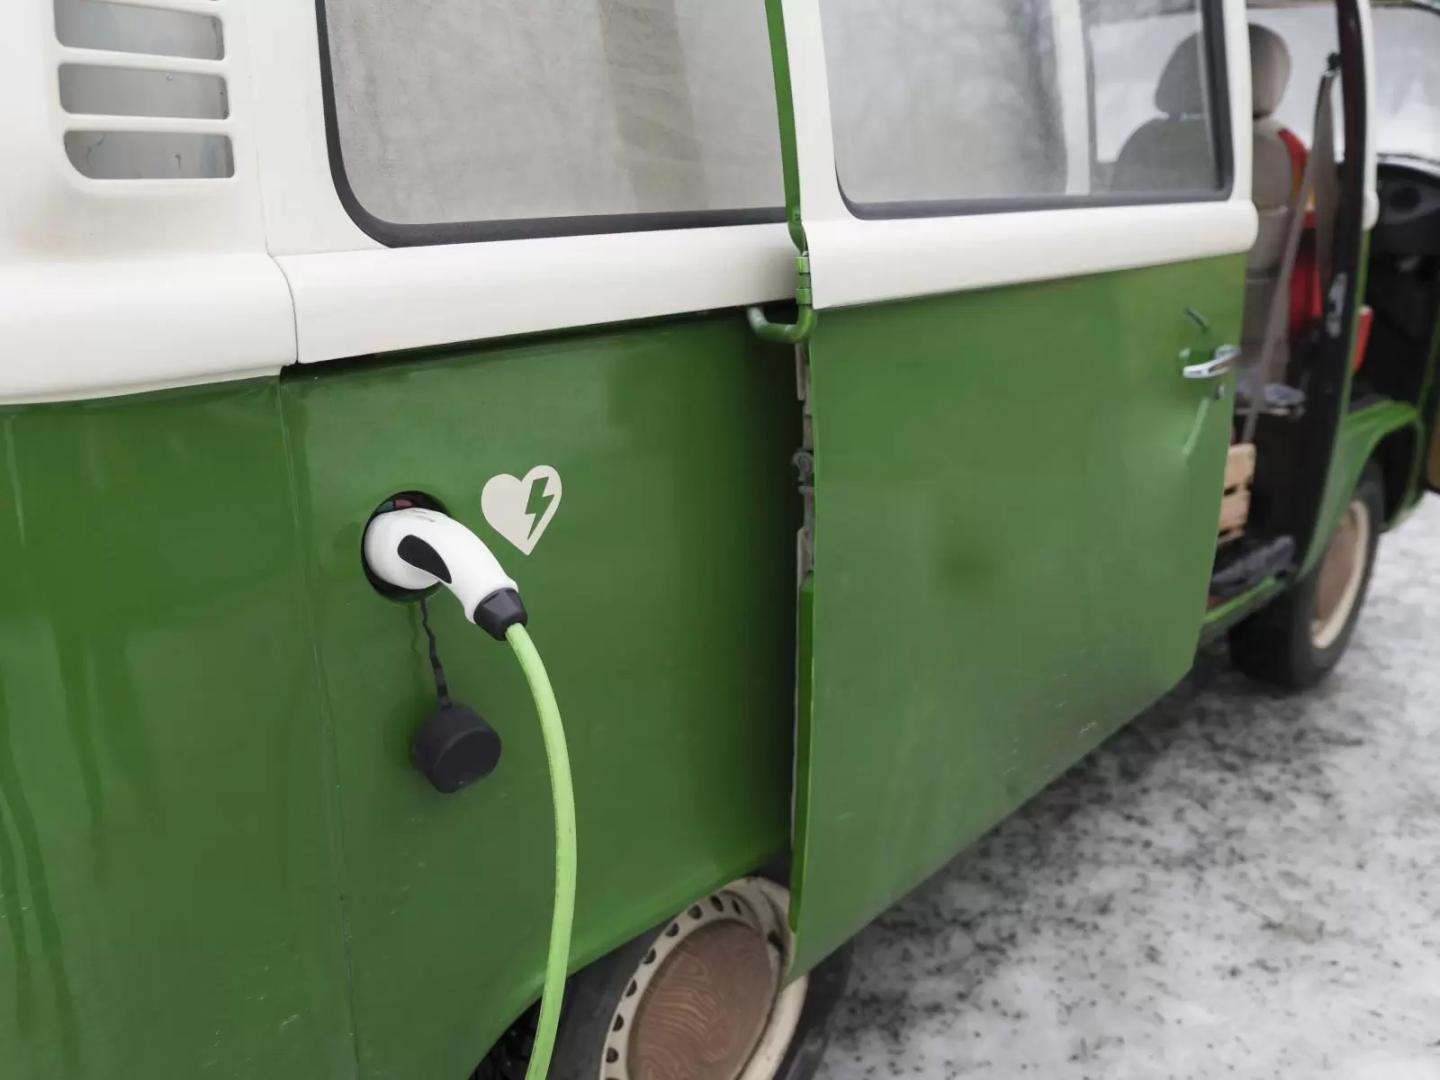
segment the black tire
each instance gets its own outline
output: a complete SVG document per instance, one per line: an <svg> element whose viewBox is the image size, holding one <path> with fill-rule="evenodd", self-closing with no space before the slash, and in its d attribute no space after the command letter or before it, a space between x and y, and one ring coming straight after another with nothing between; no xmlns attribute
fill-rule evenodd
<svg viewBox="0 0 1440 1080"><path fill-rule="evenodd" d="M1358 590L1337 636L1322 646L1317 645L1312 627L1325 559L1276 600L1232 629L1229 635L1230 654L1234 665L1251 677L1288 690L1301 690L1317 684L1337 665L1348 646L1365 601L1377 551L1379 536L1384 526L1384 480L1373 460L1364 470L1351 502L1367 515L1369 523Z"/></svg>
<svg viewBox="0 0 1440 1080"><path fill-rule="evenodd" d="M671 923L669 919L583 969L569 978L549 1074L550 1080L600 1080L600 1069L611 1034L611 1019L655 941ZM818 1067L828 1041L830 1021L844 992L850 969L851 949L848 943L810 972L808 989L794 1033L774 1076L775 1080L810 1080ZM472 1080L523 1080L534 1035L537 1007L532 1007L508 1030L475 1071Z"/></svg>

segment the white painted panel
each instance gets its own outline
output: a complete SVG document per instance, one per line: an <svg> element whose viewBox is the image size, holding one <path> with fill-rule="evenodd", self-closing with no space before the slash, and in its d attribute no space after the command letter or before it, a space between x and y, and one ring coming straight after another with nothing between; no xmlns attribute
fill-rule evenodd
<svg viewBox="0 0 1440 1080"><path fill-rule="evenodd" d="M246 19L250 5L223 0L149 2L162 18L169 27L187 28L198 14L206 31L196 39L149 31L134 5L66 5L66 36L101 48L68 48L57 41L53 0L6 0L0 44L0 333L0 401L8 403L100 396L275 372L295 355L293 313L284 277L266 251L246 64L255 55ZM66 156L66 132L147 133L151 140L200 132L230 140L233 164L223 179L96 179L81 175ZM164 109L165 95L145 95L142 116L70 114L61 108L59 66L79 62L157 71L197 72L224 81L231 106L224 119L195 119L187 103ZM130 175L145 163L108 152L102 174ZM223 60L214 29L210 19L223 23ZM162 55L166 50L204 54L199 59ZM209 41L215 48L186 48L196 41Z"/></svg>
<svg viewBox="0 0 1440 1080"><path fill-rule="evenodd" d="M1253 100L1249 46L1249 22L1245 0L1222 0L1232 144L1233 180L1231 200L1250 203L1253 183L1253 125L1252 104Z"/></svg>
<svg viewBox="0 0 1440 1080"><path fill-rule="evenodd" d="M1094 208L883 221L819 221L806 226L812 253L812 276L816 307L827 308L1169 263L1245 251L1254 242L1258 216L1249 202L1211 202L1173 205Z"/></svg>
<svg viewBox="0 0 1440 1080"><path fill-rule="evenodd" d="M905 219L857 220L846 206L837 183L820 0L784 0L795 101L803 210L811 252L815 306L825 308L1174 262L1246 251L1254 241L1258 221L1251 201L1250 78L1246 12L1243 0L1223 0L1233 151L1233 186L1229 200L1115 207L1087 207Z"/></svg>
<svg viewBox="0 0 1440 1080"><path fill-rule="evenodd" d="M306 363L502 336L723 308L793 297L794 252L783 224L742 226L396 248L383 247L355 226L337 195L327 150L317 29L313 4L277 3L259 4L250 15L269 47L255 59L255 108L258 116L265 217L270 249L289 281L294 299L299 359Z"/></svg>
<svg viewBox="0 0 1440 1080"><path fill-rule="evenodd" d="M417 347L745 305L793 296L794 251L784 225L775 224L283 256L278 260L291 285L296 308L300 362L305 363Z"/></svg>
<svg viewBox="0 0 1440 1080"><path fill-rule="evenodd" d="M196 120L179 117L82 117L63 111L58 91L60 65L105 53L65 48L55 38L53 0L7 0L0 42L0 129L3 133L4 168L0 168L0 262L11 264L55 258L116 258L265 250L254 154L253 117L245 99L246 67L251 54L246 5L210 0L202 8L207 16L223 20L226 55L223 60L198 60L119 51L109 54L117 62L163 70L204 71L225 79L234 106L227 120ZM233 144L234 176L211 180L92 180L80 175L65 156L64 133L75 129L143 131L208 131L224 135ZM109 11L117 5L96 5Z"/></svg>
<svg viewBox="0 0 1440 1080"><path fill-rule="evenodd" d="M1365 72L1367 113L1365 126L1368 142L1365 151L1365 201L1362 222L1363 229L1372 229L1378 221L1380 209L1377 174L1378 161L1377 87L1375 32L1369 0L1359 0L1363 60Z"/></svg>
<svg viewBox="0 0 1440 1080"><path fill-rule="evenodd" d="M255 112L268 249L275 255L377 249L383 246L355 225L340 202L332 176L328 151L316 11L313 3L284 1L257 4L250 13L256 36L268 44L253 60L252 92Z"/></svg>
<svg viewBox="0 0 1440 1080"><path fill-rule="evenodd" d="M1066 173L1065 193L1069 195L1088 195L1092 186L1089 164L1089 150L1092 136L1089 109L1082 89L1088 80L1081 0L1050 0L1051 22L1053 28L1062 126L1065 147Z"/></svg>
<svg viewBox="0 0 1440 1080"><path fill-rule="evenodd" d="M295 347L286 286L272 259L263 253L127 260L83 260L22 266L0 264L0 339L5 345L0 367L0 404L102 396L273 373L294 359Z"/></svg>
<svg viewBox="0 0 1440 1080"><path fill-rule="evenodd" d="M172 5L222 18L226 56L220 60L167 58L62 47L55 41L51 0L12 0L0 44L0 116L6 168L0 170L0 341L0 398L9 402L124 392L276 370L298 356L307 362L460 341L744 305L793 295L792 252L783 226L752 226L399 249L383 249L351 222L334 188L327 151L315 11L309 3L216 0ZM1101 210L942 220L858 222L847 212L836 184L817 0L787 0L801 137L805 210L814 241L836 256L816 269L820 304L847 303L1191 257L1248 244L1249 139L1236 141L1237 206L1189 207L1162 228L1161 208L1119 212L1151 229L1117 230ZM217 181L96 181L80 176L64 157L63 130L76 120L59 110L56 70L61 62L101 63L209 74L225 78L231 109L226 120L183 125L223 131L233 142L235 176ZM1237 131L1247 131L1249 91L1243 4L1228 0L1232 100Z"/></svg>

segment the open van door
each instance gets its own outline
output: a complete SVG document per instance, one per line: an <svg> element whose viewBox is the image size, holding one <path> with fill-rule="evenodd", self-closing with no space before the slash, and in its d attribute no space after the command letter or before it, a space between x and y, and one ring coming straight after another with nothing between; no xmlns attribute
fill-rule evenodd
<svg viewBox="0 0 1440 1080"><path fill-rule="evenodd" d="M1250 196L1248 54L1243 6L1194 0L1045 0L959 7L945 0L770 0L782 118L790 160L792 232L808 250L816 323L803 349L815 482L802 566L793 921L799 939L795 971L804 971L1182 677L1193 659L1205 606L1231 425L1234 377L1225 370L1240 329L1246 254L1257 227Z"/></svg>

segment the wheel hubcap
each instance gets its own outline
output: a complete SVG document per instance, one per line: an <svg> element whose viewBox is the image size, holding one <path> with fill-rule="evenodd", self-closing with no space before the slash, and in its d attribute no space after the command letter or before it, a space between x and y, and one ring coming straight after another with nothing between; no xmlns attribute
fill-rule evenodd
<svg viewBox="0 0 1440 1080"><path fill-rule="evenodd" d="M647 1080L687 1077L697 1080L729 1080L737 1075L756 1045L779 981L766 944L750 926L737 921L721 921L697 930L674 950L659 969L637 1011L629 1045L632 1075Z"/></svg>
<svg viewBox="0 0 1440 1080"><path fill-rule="evenodd" d="M1371 524L1367 505L1359 500L1353 500L1346 510L1327 549L1320 568L1311 620L1311 640L1315 648L1324 649L1333 645L1343 631L1357 602L1362 582L1369 545Z"/></svg>
<svg viewBox="0 0 1440 1080"><path fill-rule="evenodd" d="M599 1071L600 1080L745 1080L772 1074L793 1034L806 990L804 979L782 988L790 938L784 915L785 890L759 879L744 879L714 893L680 914L662 930L640 963L613 1016Z"/></svg>

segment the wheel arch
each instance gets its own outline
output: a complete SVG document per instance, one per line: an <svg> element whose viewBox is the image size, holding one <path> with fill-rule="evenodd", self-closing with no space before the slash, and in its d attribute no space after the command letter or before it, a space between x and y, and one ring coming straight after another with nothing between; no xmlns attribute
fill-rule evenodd
<svg viewBox="0 0 1440 1080"><path fill-rule="evenodd" d="M610 1045L611 1033L627 1029L616 1010L636 989L638 967L655 962L659 939L674 937L676 928L699 918L724 896L749 887L749 902L761 899L771 918L769 940L778 946L777 933L787 937L786 952L793 960L793 942L785 909L790 901L788 861L777 858L739 877L702 892L657 923L575 969L567 982L563 1015L550 1075L565 1080L576 1080L577 1048L584 1051L595 1038L594 1020L604 1020L596 1054L605 1053L604 1061L619 1063L622 1054ZM760 1071L774 1080L807 1080L816 1070L828 1040L829 1022L844 995L852 960L852 949L848 942L810 971L782 979L780 994L792 996L790 1026L782 1043L771 1045L768 1059L760 1057L765 1044L755 1047L756 1058L746 1066L745 1077L754 1074L757 1061L769 1061ZM538 1001L533 1001L499 1037L471 1074L470 1080L521 1080L528 1072L530 1042L534 1037ZM589 1063L589 1056L581 1052L582 1064Z"/></svg>
<svg viewBox="0 0 1440 1080"><path fill-rule="evenodd" d="M1385 478L1385 526L1391 525L1409 503L1409 494L1414 484L1419 438L1419 415L1414 406L1403 402L1385 401L1352 412L1344 417L1336 442L1321 502L1321 508L1297 578L1308 574L1317 564L1366 466L1375 459Z"/></svg>
<svg viewBox="0 0 1440 1080"><path fill-rule="evenodd" d="M1385 526L1390 527L1411 503L1418 473L1419 453L1421 442L1418 422L1397 429L1380 439L1371 456L1380 469L1385 484Z"/></svg>

